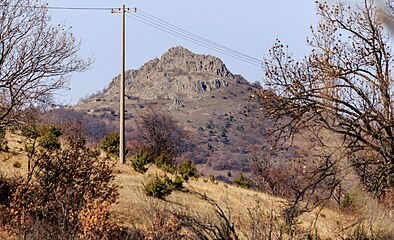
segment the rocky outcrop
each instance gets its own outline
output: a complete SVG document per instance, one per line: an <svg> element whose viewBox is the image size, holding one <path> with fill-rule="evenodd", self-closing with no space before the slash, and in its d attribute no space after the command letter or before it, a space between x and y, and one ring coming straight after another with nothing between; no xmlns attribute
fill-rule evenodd
<svg viewBox="0 0 394 240"><path fill-rule="evenodd" d="M214 91L221 88L228 88L235 84L249 84L241 75L235 75L230 72L219 58L209 55L195 54L184 48L179 46L170 49L159 59L152 60L146 63L138 70L128 70L126 73L126 86L125 93L129 98L152 99L172 99L197 98L208 92ZM118 93L120 76L113 79L101 97L115 97Z"/></svg>

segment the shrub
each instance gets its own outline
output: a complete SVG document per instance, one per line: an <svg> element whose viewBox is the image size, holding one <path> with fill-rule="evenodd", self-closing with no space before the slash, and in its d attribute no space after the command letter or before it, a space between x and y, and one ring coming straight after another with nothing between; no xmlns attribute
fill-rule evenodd
<svg viewBox="0 0 394 240"><path fill-rule="evenodd" d="M289 161L284 162L279 164L275 163L275 159L268 150L260 156L252 156L250 159L252 163L252 175L254 182L254 187L263 192L268 192L273 195L288 199L296 197L298 190L302 188L302 184L306 181L302 166L298 163L293 163Z"/></svg>
<svg viewBox="0 0 394 240"><path fill-rule="evenodd" d="M261 83L258 81L256 81L252 83L253 86L259 89L262 89Z"/></svg>
<svg viewBox="0 0 394 240"><path fill-rule="evenodd" d="M184 182L183 178L178 175L173 181L172 179L172 189L177 191L181 191L184 190L183 182Z"/></svg>
<svg viewBox="0 0 394 240"><path fill-rule="evenodd" d="M49 151L58 150L62 147L59 138L62 134L60 128L54 126L48 125L39 126L35 124L29 124L22 127L21 131L21 135L29 140L29 144L25 145L25 150L31 157L35 153L36 149L36 142L38 142L38 145L44 149Z"/></svg>
<svg viewBox="0 0 394 240"><path fill-rule="evenodd" d="M206 207L204 217L199 216L199 214L190 214L190 212L180 211L176 213L177 221L183 223L184 230L189 230L191 234L190 234L188 239L221 239L236 240L240 239L238 236L236 226L234 223L234 219L230 208L224 209L219 206L214 200L208 197L204 194L199 195L204 202L210 205L210 207ZM263 239L261 238L247 238L250 239Z"/></svg>
<svg viewBox="0 0 394 240"><path fill-rule="evenodd" d="M106 136L112 132L117 131L117 128L114 123L104 121L104 120L94 116L95 115L86 114L82 111L75 110L63 108L56 108L49 111L45 113L44 117L43 122L47 124L52 124L56 126L60 126L62 130L64 138L68 138L70 135L70 130L72 133L77 127L79 135L83 134L86 138L86 141L94 143L98 142ZM95 109L98 113L102 108L98 108L100 109Z"/></svg>
<svg viewBox="0 0 394 240"><path fill-rule="evenodd" d="M43 126L39 131L39 136L38 141L40 146L47 150L56 150L61 148L61 144L59 138L62 134L61 130L59 128L52 126Z"/></svg>
<svg viewBox="0 0 394 240"><path fill-rule="evenodd" d="M139 116L136 122L137 127L136 130L137 137L136 137L139 141L140 146L144 148L153 158L159 157L163 152L172 159L178 156L185 150L186 144L186 134L184 130L174 121L170 115L152 109Z"/></svg>
<svg viewBox="0 0 394 240"><path fill-rule="evenodd" d="M156 175L156 177L150 180L147 185L144 186L144 189L147 196L151 196L157 198L162 199L166 196L170 195L174 190L181 190L184 188L182 184L183 184L183 180L181 178L177 177L174 181L172 180L167 176L160 178L160 177Z"/></svg>
<svg viewBox="0 0 394 240"><path fill-rule="evenodd" d="M46 152L34 152L31 171L27 178L20 178L13 181L14 187L10 188L6 185L0 183L2 204L9 202L9 206L1 208L2 222L18 236L24 235L28 239L51 239L55 236L59 239L76 239L77 235L85 236L92 233L99 234L97 238L106 239L107 231L112 230L116 226L109 222L107 207L115 202L118 196L117 187L113 182L115 175L113 171L114 162L104 159L100 159L87 147L70 143L66 149L55 149L51 147ZM92 224L96 224L96 217L102 225L94 225L98 228L91 228ZM105 203L96 207L92 203ZM90 215L85 215L86 211L91 211ZM57 142L52 140L47 142ZM77 217L82 215L87 217Z"/></svg>
<svg viewBox="0 0 394 240"><path fill-rule="evenodd" d="M354 230L354 232L347 238L345 239L350 240L392 240L394 236L393 233L388 232L382 229L372 229L370 225L372 223L364 222L366 221L361 221Z"/></svg>
<svg viewBox="0 0 394 240"><path fill-rule="evenodd" d="M131 165L135 171L136 170L137 172L144 173L147 171L146 164L150 163L152 161L150 155L147 153L143 151L139 151L132 157L131 164Z"/></svg>
<svg viewBox="0 0 394 240"><path fill-rule="evenodd" d="M180 164L178 168L178 172L185 181L188 181L190 177L191 178L197 178L199 177L199 173L197 169L195 164L191 161L190 160L186 160Z"/></svg>
<svg viewBox="0 0 394 240"><path fill-rule="evenodd" d="M96 200L95 201L87 203L84 207L78 214L78 219L80 223L81 227L81 233L79 233L79 239L114 239L114 236L110 236L115 232L118 232L120 229L117 225L113 223L108 219L108 215L109 209L111 202L105 201L103 202Z"/></svg>
<svg viewBox="0 0 394 240"><path fill-rule="evenodd" d="M145 234L144 238L137 238L140 239L191 239L190 236L186 237L185 231L182 229L184 224L182 220L181 222L169 207L156 201L145 201L146 206L144 206L144 214L148 217L149 221L144 232ZM136 237L132 239L137 239Z"/></svg>
<svg viewBox="0 0 394 240"><path fill-rule="evenodd" d="M120 138L118 133L117 132L113 132L105 137L104 138L101 142L101 149L105 151L108 154L114 156L118 156L119 152Z"/></svg>
<svg viewBox="0 0 394 240"><path fill-rule="evenodd" d="M168 177L161 178L156 175L156 177L148 182L148 183L144 188L145 192L147 196L152 196L161 199L166 196L171 194L172 192L172 180Z"/></svg>
<svg viewBox="0 0 394 240"><path fill-rule="evenodd" d="M35 140L40 137L40 135L38 127L36 124L26 124L28 125L23 125L21 131L21 135L28 139L33 139Z"/></svg>
<svg viewBox="0 0 394 240"><path fill-rule="evenodd" d="M250 189L252 186L253 185L251 180L247 178L244 177L242 173L239 178L235 178L234 181L234 183L238 186L246 189Z"/></svg>
<svg viewBox="0 0 394 240"><path fill-rule="evenodd" d="M66 122L61 125L63 134L63 136L67 141L69 144L73 144L72 148L73 147L77 147L76 148L85 146L87 141L86 132L86 131L83 127L83 123L78 121L68 121L70 122Z"/></svg>
<svg viewBox="0 0 394 240"><path fill-rule="evenodd" d="M175 170L175 168L171 157L168 155L164 153L162 153L157 157L155 159L155 165L159 168L166 172L173 173Z"/></svg>

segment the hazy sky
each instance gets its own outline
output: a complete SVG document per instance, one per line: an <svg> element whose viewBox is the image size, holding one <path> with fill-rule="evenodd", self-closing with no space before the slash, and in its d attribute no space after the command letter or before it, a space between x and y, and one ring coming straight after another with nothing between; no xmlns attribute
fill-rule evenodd
<svg viewBox="0 0 394 240"><path fill-rule="evenodd" d="M124 1L127 7L140 9L144 12L205 38L261 60L278 37L289 46L297 57L301 57L310 50L305 43L306 37L310 35L309 26L317 24L317 17L315 11L314 0L253 0L242 1L228 0L138 0L130 1L112 0L48 0L50 6L81 7L102 7L119 8ZM73 74L71 79L70 90L63 92L61 96L56 97L67 103L75 103L82 97L89 95L106 87L113 77L120 73L121 14L113 14L109 11L79 11L49 10L54 23L65 23L71 26L74 34L82 39L81 55L85 57L93 57L95 62L91 69L85 72ZM126 57L126 67L136 69L149 60L160 56L171 47L181 45L196 53L210 54L221 58L231 72L242 75L251 82L263 80L263 73L261 67L238 60L171 35L139 22L129 16L126 20L127 42ZM140 18L139 13L132 13L136 18Z"/></svg>

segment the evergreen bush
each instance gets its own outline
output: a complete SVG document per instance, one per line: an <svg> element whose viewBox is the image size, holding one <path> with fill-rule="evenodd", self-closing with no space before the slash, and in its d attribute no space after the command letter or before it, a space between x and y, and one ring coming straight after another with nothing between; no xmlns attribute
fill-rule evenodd
<svg viewBox="0 0 394 240"><path fill-rule="evenodd" d="M119 152L120 138L118 133L117 132L113 132L105 137L104 138L101 142L101 149L105 151L108 154L114 156L118 156Z"/></svg>
<svg viewBox="0 0 394 240"><path fill-rule="evenodd" d="M174 173L175 169L172 158L168 155L164 153L162 153L157 157L155 159L155 165L159 168L166 172L173 173Z"/></svg>
<svg viewBox="0 0 394 240"><path fill-rule="evenodd" d="M173 180L167 176L162 177L162 178L156 175L155 178L151 179L148 183L148 184L144 186L144 189L147 196L151 196L157 198L162 199L166 196L170 195L173 191L177 190L179 191L184 189L183 184L183 180L179 177L175 178L175 180Z"/></svg>
<svg viewBox="0 0 394 240"><path fill-rule="evenodd" d="M196 167L196 166L193 162L189 160L186 160L180 164L178 168L178 172L185 181L188 181L190 177L191 178L197 178L199 177L199 173Z"/></svg>
<svg viewBox="0 0 394 240"><path fill-rule="evenodd" d="M61 130L59 128L52 126L43 126L41 130L40 128L39 135L40 136L38 139L39 145L43 148L47 150L57 150L61 148L61 143L59 139L59 138L62 134Z"/></svg>
<svg viewBox="0 0 394 240"><path fill-rule="evenodd" d="M243 174L241 174L239 178L235 178L234 181L234 183L238 186L246 189L250 189L252 186L253 185L251 180L243 176Z"/></svg>
<svg viewBox="0 0 394 240"><path fill-rule="evenodd" d="M140 173L145 173L148 169L146 166L146 164L150 163L152 161L150 155L147 153L143 151L139 151L133 156L131 161L131 165L133 168L135 170Z"/></svg>

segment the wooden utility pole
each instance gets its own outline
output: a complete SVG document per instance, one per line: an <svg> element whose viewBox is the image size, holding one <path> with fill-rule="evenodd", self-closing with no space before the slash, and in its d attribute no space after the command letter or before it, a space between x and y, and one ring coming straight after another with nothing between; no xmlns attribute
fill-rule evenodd
<svg viewBox="0 0 394 240"><path fill-rule="evenodd" d="M121 13L122 15L122 33L121 40L122 38L121 49L121 70L120 89L119 93L120 111L119 113L120 117L120 131L119 135L120 137L119 156L119 160L121 164L125 164L125 158L124 154L125 150L125 57L126 59L125 52L125 46L126 48L125 39L125 14L129 12L136 12L136 8L132 9L128 8L126 8L124 2L121 9L112 9L111 13Z"/></svg>

